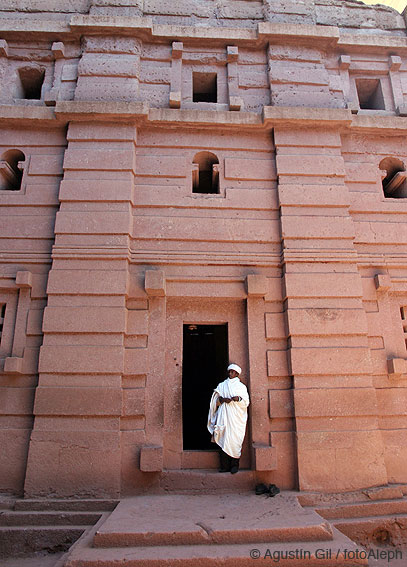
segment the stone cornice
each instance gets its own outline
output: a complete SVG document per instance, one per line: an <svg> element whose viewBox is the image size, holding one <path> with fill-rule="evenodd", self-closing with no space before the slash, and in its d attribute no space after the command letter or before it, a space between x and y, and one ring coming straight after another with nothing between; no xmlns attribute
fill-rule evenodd
<svg viewBox="0 0 407 567"><path fill-rule="evenodd" d="M66 122L72 121L113 122L120 122L135 123L140 120L147 119L149 112L149 107L147 102L131 102L113 101L109 102L93 101L57 101L55 108L55 114L57 119Z"/></svg>
<svg viewBox="0 0 407 567"><path fill-rule="evenodd" d="M38 35L39 34L49 36L49 37L65 35L71 33L71 29L69 23L57 20L45 20L32 18L28 19L10 18L0 19L0 34L5 37L9 35L14 38L26 38L28 34Z"/></svg>
<svg viewBox="0 0 407 567"><path fill-rule="evenodd" d="M222 128L245 130L262 129L271 129L275 127L322 128L334 128L344 131L350 130L389 136L407 135L407 117L392 115L382 115L374 111L370 114L354 115L349 109L264 106L263 115L251 112L159 108L150 108L146 102L133 102L113 101L109 102L91 101L58 101L55 107L15 105L0 105L0 124L6 126L45 128L60 128L72 121L78 122L117 122L137 125L143 123L161 127L170 126L209 128L213 129Z"/></svg>
<svg viewBox="0 0 407 567"><path fill-rule="evenodd" d="M256 28L240 28L226 27L155 24L150 16L128 18L117 16L109 16L76 14L71 16L69 22L54 20L11 18L0 19L0 35L5 38L26 38L28 33L32 37L42 36L64 39L103 33L138 36L146 39L195 41L209 39L213 42L224 43L236 42L244 44L290 43L311 44L315 47L315 41L322 48L360 49L367 50L385 49L402 51L407 50L407 37L385 33L346 33L336 26L259 22Z"/></svg>
<svg viewBox="0 0 407 567"><path fill-rule="evenodd" d="M311 127L349 127L352 122L352 115L349 109L314 108L298 107L289 107L267 106L263 108L263 121L266 126L289 126L296 125L302 127L310 126Z"/></svg>
<svg viewBox="0 0 407 567"><path fill-rule="evenodd" d="M29 106L14 104L16 105L10 105L0 104L0 125L6 123L12 126L47 127L53 126L56 127L61 126L57 121L55 114L54 109L46 106Z"/></svg>
<svg viewBox="0 0 407 567"><path fill-rule="evenodd" d="M362 50L375 50L379 49L382 51L386 49L391 50L397 49L399 51L407 50L407 37L392 35L361 34L341 33L338 42L338 47L345 49L356 49L360 52Z"/></svg>
<svg viewBox="0 0 407 567"><path fill-rule="evenodd" d="M258 24L258 37L266 40L272 43L282 42L287 43L297 42L306 43L311 43L314 47L317 40L319 47L335 46L338 42L340 37L340 28L333 26L326 26L314 25L275 23L262 22Z"/></svg>
<svg viewBox="0 0 407 567"><path fill-rule="evenodd" d="M150 109L149 116L149 123L166 124L178 124L196 126L206 126L210 128L214 128L218 126L236 127L241 129L243 127L261 127L263 123L261 115L252 112L214 111L181 109L172 109L164 108L162 109Z"/></svg>

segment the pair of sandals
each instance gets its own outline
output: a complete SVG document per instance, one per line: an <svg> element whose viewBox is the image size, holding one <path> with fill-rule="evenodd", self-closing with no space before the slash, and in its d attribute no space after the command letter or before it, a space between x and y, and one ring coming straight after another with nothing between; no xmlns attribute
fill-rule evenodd
<svg viewBox="0 0 407 567"><path fill-rule="evenodd" d="M265 495L269 497L273 497L280 493L280 489L274 484L271 484L267 485L262 483L255 486L255 494L258 495Z"/></svg>

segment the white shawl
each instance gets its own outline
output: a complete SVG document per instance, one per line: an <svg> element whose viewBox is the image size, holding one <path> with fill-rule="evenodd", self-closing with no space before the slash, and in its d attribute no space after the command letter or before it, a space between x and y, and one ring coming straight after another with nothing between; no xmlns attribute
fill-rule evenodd
<svg viewBox="0 0 407 567"><path fill-rule="evenodd" d="M249 404L249 397L246 386L237 377L232 379L229 378L219 384L212 395L208 418L208 430L213 435L213 439L222 449L225 453L234 458L239 458L241 455L241 450L245 434L247 419L247 408ZM239 402L222 403L221 406L217 404L219 397L230 398L239 396L243 399Z"/></svg>

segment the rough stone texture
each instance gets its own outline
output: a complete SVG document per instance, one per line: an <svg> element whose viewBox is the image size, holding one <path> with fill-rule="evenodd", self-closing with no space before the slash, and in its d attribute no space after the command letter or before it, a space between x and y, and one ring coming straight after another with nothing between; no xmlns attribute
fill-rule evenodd
<svg viewBox="0 0 407 567"><path fill-rule="evenodd" d="M49 2L0 2L0 333L0 417L1 457L0 490L31 496L112 497L188 485L188 469L199 469L194 482L217 464L212 452L184 450L182 440L182 324L228 324L229 357L240 364L251 395L250 420L241 462L249 478L289 488L327 492L352 490L391 483L406 483L407 253L406 206L402 191L385 198L381 179L406 167L407 42L404 18L390 8L367 6L355 1L211 1L179 2L112 0ZM213 154L218 193L193 193L199 152ZM210 100L195 100L196 73Z"/></svg>

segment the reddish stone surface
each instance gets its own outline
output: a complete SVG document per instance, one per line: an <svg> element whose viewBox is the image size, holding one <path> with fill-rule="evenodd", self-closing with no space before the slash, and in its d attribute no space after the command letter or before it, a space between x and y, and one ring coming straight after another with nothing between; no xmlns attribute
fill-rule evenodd
<svg viewBox="0 0 407 567"><path fill-rule="evenodd" d="M0 491L29 496L112 498L160 489L162 474L182 475L186 469L216 469L216 460L211 452L184 450L182 439L182 324L228 325L229 360L239 363L252 400L241 465L254 479L278 484L281 488L325 492L341 492L407 481L406 363L407 315L407 208L404 185L390 191L392 175L407 167L405 17L387 7L363 5L355 1L251 1L215 3L209 0L189 2L81 0L48 2L3 0L0 7L0 422ZM211 159L210 191L195 192L202 153ZM194 74L198 73L209 100L196 100L203 93L193 92Z"/></svg>

